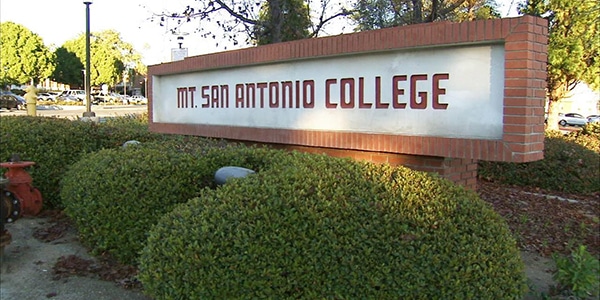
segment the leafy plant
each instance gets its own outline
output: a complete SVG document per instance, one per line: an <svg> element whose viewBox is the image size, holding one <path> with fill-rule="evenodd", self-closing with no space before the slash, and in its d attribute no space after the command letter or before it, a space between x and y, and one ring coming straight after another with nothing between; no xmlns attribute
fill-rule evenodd
<svg viewBox="0 0 600 300"><path fill-rule="evenodd" d="M515 163L480 161L478 165L478 174L480 178L511 185L535 187L551 191L587 194L600 192L600 141L600 124L589 124L583 130L565 135L557 131L547 131L545 138L544 160L525 163Z"/></svg>
<svg viewBox="0 0 600 300"><path fill-rule="evenodd" d="M183 138L179 140L148 142L124 148L105 149L88 155L73 165L65 174L61 183L61 200L64 205L66 214L75 221L82 242L96 253L108 252L122 263L136 264L138 255L145 243L147 232L162 216L171 211L176 204L184 202L199 195L200 190L207 187L214 188L214 175L218 168L233 164L259 170L267 162L278 157L284 151L279 151L246 147L215 147L215 143Z"/></svg>
<svg viewBox="0 0 600 300"><path fill-rule="evenodd" d="M591 255L587 250L585 246L581 245L573 251L570 256L558 255L552 255L556 265L557 269L554 275L554 279L558 282L561 289L567 291L579 299L598 295L600 284L599 277L600 265L599 260Z"/></svg>
<svg viewBox="0 0 600 300"><path fill-rule="evenodd" d="M165 147L172 145L181 145L190 149L206 148L213 145L218 146L224 144L220 141L199 137L179 136L153 133L148 130L147 117L134 115L130 116L109 118L103 123L88 122L58 118L19 116L3 116L0 122L0 161L6 161L14 154L18 154L23 161L34 161L35 165L26 169L33 178L33 186L40 190L43 198L45 208L63 208L60 198L60 181L69 166L92 153L107 148L120 148L123 143L129 140L136 140L143 143L157 141Z"/></svg>
<svg viewBox="0 0 600 300"><path fill-rule="evenodd" d="M23 161L32 161L36 164L26 169L33 179L33 186L40 190L46 208L60 207L59 194L59 181L68 166L76 162L79 158L97 150L98 148L95 131L95 125L88 122L75 122L65 119L22 116L3 116L0 122L0 161L6 161L14 154L18 154Z"/></svg>
<svg viewBox="0 0 600 300"><path fill-rule="evenodd" d="M157 299L251 298L322 299L521 299L525 288L522 262L514 241L503 219L473 193L435 176L399 167L392 167L310 154L291 153L276 160L253 176L232 180L217 189L204 189L198 197L176 207L154 224L140 258L140 277L146 293Z"/></svg>

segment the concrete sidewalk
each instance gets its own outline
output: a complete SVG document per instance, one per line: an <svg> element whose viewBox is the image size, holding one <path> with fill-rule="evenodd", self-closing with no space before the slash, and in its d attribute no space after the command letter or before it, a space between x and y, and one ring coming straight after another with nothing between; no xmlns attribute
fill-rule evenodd
<svg viewBox="0 0 600 300"><path fill-rule="evenodd" d="M0 299L29 300L50 299L65 300L81 300L85 299L110 300L122 299L133 300L150 300L141 291L125 289L115 283L87 277L71 276L56 280L52 272L53 267L61 256L75 255L84 259L93 259L79 242L75 230L69 229L62 238L46 243L33 237L33 233L39 228L52 225L48 218L38 217L26 217L17 220L13 223L6 224L6 229L12 234L12 242L5 247L0 266Z"/></svg>

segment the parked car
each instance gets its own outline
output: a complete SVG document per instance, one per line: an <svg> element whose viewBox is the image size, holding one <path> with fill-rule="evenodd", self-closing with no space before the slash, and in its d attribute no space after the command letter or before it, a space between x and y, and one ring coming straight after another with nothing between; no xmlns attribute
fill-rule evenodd
<svg viewBox="0 0 600 300"><path fill-rule="evenodd" d="M587 121L590 123L599 123L600 121L600 115L590 115L588 116L587 117Z"/></svg>
<svg viewBox="0 0 600 300"><path fill-rule="evenodd" d="M565 114L559 113L559 122L558 122L560 126L565 126L569 125L574 126L584 126L586 125L588 121L583 115L576 113L567 113Z"/></svg>
<svg viewBox="0 0 600 300"><path fill-rule="evenodd" d="M45 92L43 93L38 93L37 96L39 101L56 101L57 94L55 93Z"/></svg>
<svg viewBox="0 0 600 300"><path fill-rule="evenodd" d="M22 97L18 95L10 93L3 93L0 97L0 108L5 108L9 110L15 109L20 110L22 110L26 108L26 100Z"/></svg>
<svg viewBox="0 0 600 300"><path fill-rule="evenodd" d="M86 97L86 94L84 90L66 90L56 97L57 102L58 101L84 101Z"/></svg>
<svg viewBox="0 0 600 300"><path fill-rule="evenodd" d="M141 95L134 95L129 98L129 103L132 104L137 104L146 105L148 102L147 98Z"/></svg>
<svg viewBox="0 0 600 300"><path fill-rule="evenodd" d="M120 97L121 96L115 93L106 93L100 92L92 96L97 103L113 103L122 102Z"/></svg>

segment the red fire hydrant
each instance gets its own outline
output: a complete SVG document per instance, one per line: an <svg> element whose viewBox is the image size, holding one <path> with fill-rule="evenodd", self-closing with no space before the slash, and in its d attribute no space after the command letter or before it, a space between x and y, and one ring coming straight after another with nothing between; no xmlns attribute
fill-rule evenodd
<svg viewBox="0 0 600 300"><path fill-rule="evenodd" d="M7 168L8 170L4 175L9 181L5 189L13 194L20 203L21 210L23 215L35 216L41 211L43 203L42 202L42 197L40 191L32 185L32 178L24 168L34 165L35 163L31 161L19 161L15 161L0 163L0 168Z"/></svg>

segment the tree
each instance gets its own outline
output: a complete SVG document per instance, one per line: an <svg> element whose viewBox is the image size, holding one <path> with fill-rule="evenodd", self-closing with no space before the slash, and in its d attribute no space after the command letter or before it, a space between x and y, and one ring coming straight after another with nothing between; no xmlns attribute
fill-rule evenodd
<svg viewBox="0 0 600 300"><path fill-rule="evenodd" d="M458 9L454 11L451 20L459 22L461 21L465 21L482 20L500 18L501 16L497 9L498 5L494 0L466 0Z"/></svg>
<svg viewBox="0 0 600 300"><path fill-rule="evenodd" d="M301 0L281 0L276 2L282 6L273 5L275 1L264 3L259 18L260 22L254 26L254 37L256 44L261 45L271 44L278 41L282 42L308 38L310 37L309 29L311 24L310 19L310 12L308 6Z"/></svg>
<svg viewBox="0 0 600 300"><path fill-rule="evenodd" d="M50 50L45 46L41 38L22 25L11 22L4 22L0 24L0 67L3 75L2 77L3 85L10 84L34 84L39 81L50 77L54 69L54 57Z"/></svg>
<svg viewBox="0 0 600 300"><path fill-rule="evenodd" d="M84 69L84 65L80 59L76 54L70 51L64 47L60 47L55 50L54 54L56 58L56 66L53 73L51 77L54 81L68 84L70 85L83 86L83 75L82 70Z"/></svg>
<svg viewBox="0 0 600 300"><path fill-rule="evenodd" d="M112 30L107 30L97 33L92 33L90 40L91 63L90 78L90 84L96 86L106 84L113 86L122 80L124 72L129 69L133 69L140 74L146 74L146 67L142 64L140 54L136 52L131 44L122 41L119 33ZM83 66L86 59L85 38L85 34L82 34L76 38L65 42L63 46L57 50L57 58L59 54L58 50L62 51L58 65L55 79L69 80L63 83L79 84L83 81ZM80 63L75 63L71 60L76 57ZM58 77L59 72L64 72L62 77Z"/></svg>
<svg viewBox="0 0 600 300"><path fill-rule="evenodd" d="M546 18L549 22L548 60L547 73L548 121L548 129L558 129L558 112L554 110L554 105L567 96L568 92L583 82L596 90L600 88L600 3L596 0L582 0L578 1L566 0L528 0L519 6L519 12Z"/></svg>
<svg viewBox="0 0 600 300"><path fill-rule="evenodd" d="M355 4L354 9L354 13L351 18L356 25L355 31L361 31L385 28L395 26L447 20L460 22L469 20L498 18L500 15L497 10L497 5L494 0L358 0Z"/></svg>
<svg viewBox="0 0 600 300"><path fill-rule="evenodd" d="M244 38L244 42L250 44L276 43L300 38L317 37L331 20L351 14L351 11L345 8L340 4L335 4L330 0L320 0L318 5L314 6L312 0L269 0L265 1L253 0L232 0L228 2L221 0L198 0L198 7L187 6L183 12L179 13L163 12L155 14L153 19L158 19L160 25L164 26L174 34L179 34L182 26L194 20L200 20L194 31L201 33L202 37L216 39L219 34L234 45L241 43L240 37Z"/></svg>

